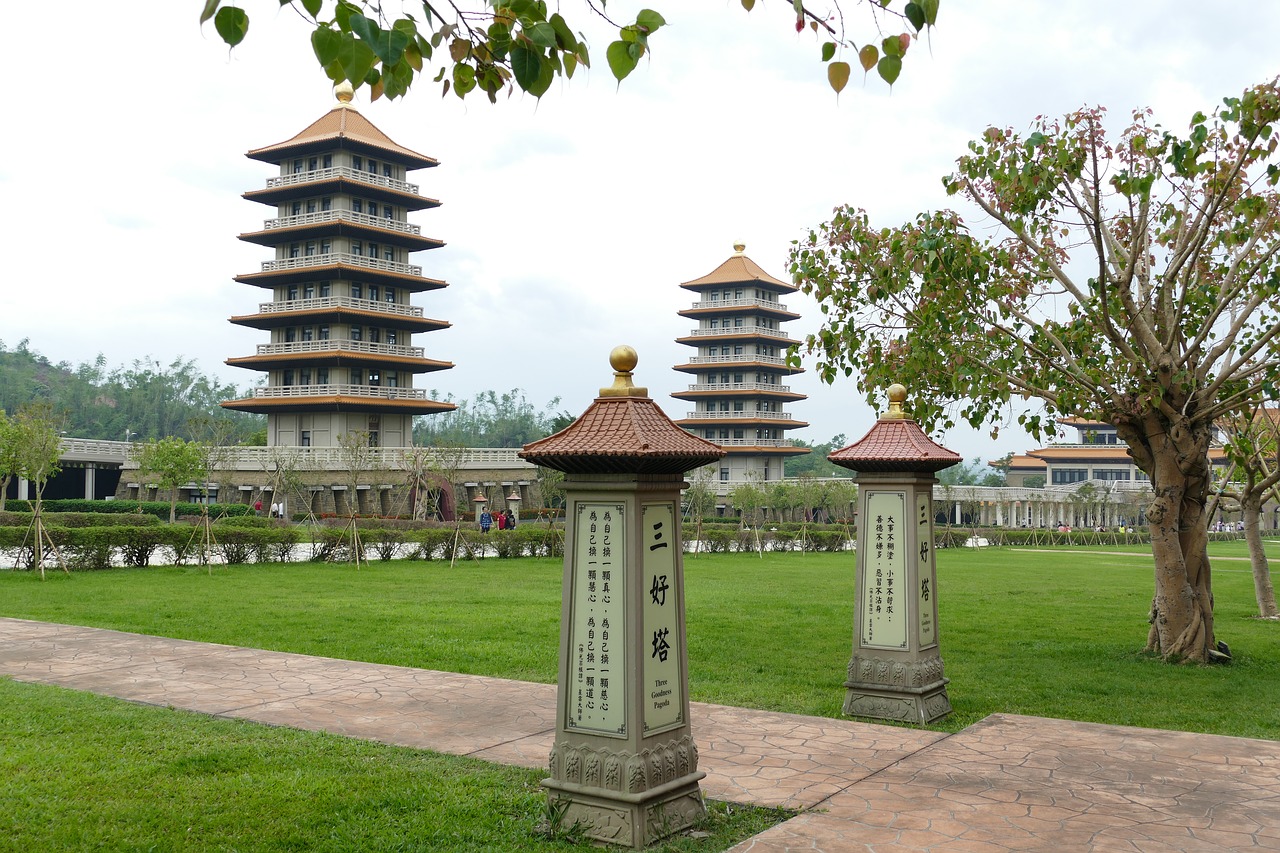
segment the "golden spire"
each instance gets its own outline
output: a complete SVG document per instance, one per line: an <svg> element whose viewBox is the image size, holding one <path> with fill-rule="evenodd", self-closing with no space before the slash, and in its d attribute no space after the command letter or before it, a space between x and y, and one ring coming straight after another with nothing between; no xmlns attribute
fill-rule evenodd
<svg viewBox="0 0 1280 853"><path fill-rule="evenodd" d="M600 397L648 397L647 388L635 386L632 382L632 372L638 362L638 355L635 349L627 345L618 345L610 352L610 364L614 371L614 382L612 386L600 389Z"/></svg>
<svg viewBox="0 0 1280 853"><path fill-rule="evenodd" d="M354 96L354 89L349 81L343 80L336 84L333 90L335 96L341 105L346 106L350 104Z"/></svg>
<svg viewBox="0 0 1280 853"><path fill-rule="evenodd" d="M738 240L733 244L734 252L735 256L740 256L744 254L745 248L745 242Z"/></svg>
<svg viewBox="0 0 1280 853"><path fill-rule="evenodd" d="M880 420L893 420L906 419L908 415L904 412L903 405L907 398L907 389L899 383L892 383L887 390L889 402L889 408L888 412L880 416Z"/></svg>

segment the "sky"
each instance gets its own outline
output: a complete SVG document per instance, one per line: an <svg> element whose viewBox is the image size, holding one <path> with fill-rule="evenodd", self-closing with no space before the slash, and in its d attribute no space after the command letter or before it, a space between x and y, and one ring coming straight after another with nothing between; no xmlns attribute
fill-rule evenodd
<svg viewBox="0 0 1280 853"><path fill-rule="evenodd" d="M707 274L732 254L736 240L769 273L785 280L788 247L843 203L863 207L877 225L895 226L926 210L955 207L982 230L981 218L944 194L941 179L988 125L1026 129L1035 118L1101 103L1118 126L1134 107L1150 107L1163 125L1181 132L1192 114L1280 73L1273 42L1280 33L1280 4L1251 4L1247 11L1198 2L1116 3L1112 0L942 2L936 30L913 45L895 86L856 73L839 98L830 90L813 33L796 34L790 2L764 0L748 15L737 0L649 0L669 21L651 40L652 53L620 87L603 61L610 35L577 0L564 0L563 13L587 35L597 69L554 84L544 97L441 97L438 85L422 79L405 99L371 103L361 90L354 106L392 139L441 163L409 177L443 206L410 217L446 245L411 259L450 287L414 297L428 316L452 322L451 329L414 336L429 358L452 361L454 369L417 377L416 384L465 401L481 391L522 389L533 404L580 414L612 377L607 354L619 343L639 353L635 379L672 418L681 418L693 405L668 396L693 380L671 369L694 351L674 342L697 324L676 314L696 298L678 284ZM57 32L8 28L4 36L11 116L0 136L0 221L12 247L0 287L0 340L11 349L22 340L54 362L78 364L104 355L109 366L193 358L202 371L244 388L260 374L224 365L225 358L252 354L264 333L230 324L227 317L254 312L263 292L232 277L257 270L270 251L235 237L260 228L270 209L240 196L264 185L273 168L243 156L245 151L286 140L336 103L296 15L273 0L242 0L252 22L246 42L229 52L210 25L198 27L199 0L119 4L63 0ZM809 426L787 434L811 442L862 437L876 417L848 379L826 386L809 370L787 382L809 398L786 407ZM966 458L987 460L1039 446L1011 422L997 436L961 427L936 438ZM816 302L797 292L783 301L803 318L784 327L796 339L820 328ZM844 0L849 32L864 42L876 32L868 6ZM620 19L642 4L615 0L607 8Z"/></svg>

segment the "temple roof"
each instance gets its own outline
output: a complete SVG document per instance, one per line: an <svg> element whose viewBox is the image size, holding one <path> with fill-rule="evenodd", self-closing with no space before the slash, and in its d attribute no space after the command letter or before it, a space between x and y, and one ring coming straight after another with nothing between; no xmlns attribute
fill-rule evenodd
<svg viewBox="0 0 1280 853"><path fill-rule="evenodd" d="M567 428L553 435L525 445L518 455L529 462L569 473L583 474L600 473L673 474L682 473L715 462L726 454L720 446L693 435L675 424L647 394L646 389L634 387L630 382L631 370L635 363L634 350L619 346L610 357L616 371L614 387L604 388L588 409Z"/></svg>
<svg viewBox="0 0 1280 853"><path fill-rule="evenodd" d="M860 472L936 472L959 463L963 457L931 440L913 419L906 417L902 407L906 397L906 388L896 383L888 388L889 412L881 416L864 437L846 447L829 454L827 459L836 465Z"/></svg>
<svg viewBox="0 0 1280 853"><path fill-rule="evenodd" d="M835 464L860 472L902 471L907 472L936 472L961 462L961 455L938 444L928 437L914 420L906 419L889 420L881 418L864 437L844 448L828 455L828 460Z"/></svg>
<svg viewBox="0 0 1280 853"><path fill-rule="evenodd" d="M247 157L274 164L297 154L337 147L339 142L355 143L360 147L380 151L404 164L410 169L437 166L437 160L397 144L351 106L341 103L293 137L285 141L249 151Z"/></svg>
<svg viewBox="0 0 1280 853"><path fill-rule="evenodd" d="M745 284L766 285L772 290L794 292L798 290L796 286L780 280L770 275L743 253L743 244L735 244L736 252L714 270L703 277L682 283L681 287L692 290L699 290L711 285L732 284Z"/></svg>

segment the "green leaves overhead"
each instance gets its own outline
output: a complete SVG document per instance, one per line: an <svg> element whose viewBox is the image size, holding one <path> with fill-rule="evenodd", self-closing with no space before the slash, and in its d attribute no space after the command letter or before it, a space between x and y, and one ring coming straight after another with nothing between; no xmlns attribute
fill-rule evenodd
<svg viewBox="0 0 1280 853"><path fill-rule="evenodd" d="M591 67L586 39L544 0L459 0L441 6L426 2L416 16L410 11L390 12L377 0L278 0L280 6L291 6L314 26L309 38L319 65L330 80L369 86L372 98L403 96L420 74L427 74L461 98L478 88L494 103L499 92L518 89L537 98L546 93L557 76L571 78L580 66ZM807 28L822 36L821 61L828 64L827 81L837 94L848 84L850 65L845 61L833 62L844 48L856 51L864 73L875 67L881 78L892 85L901 71L903 55L915 35L905 32L860 48L844 35L844 16L837 10L819 17L800 0L792 0L798 32ZM607 17L604 2L582 1L589 20L608 22L618 35L605 47L609 71L619 83L631 74L650 49L650 37L668 23L661 12L642 8L630 23L618 23ZM899 0L874 0L866 5L876 31L884 31L884 18L898 17L917 35L935 24L939 0L911 0L898 8ZM232 48L245 40L250 22L247 12L225 0L203 0L199 23L212 19L219 37ZM756 0L740 0L742 7L750 13Z"/></svg>
<svg viewBox="0 0 1280 853"><path fill-rule="evenodd" d="M241 9L234 7L225 7L218 10L214 17L215 29L226 44L233 47L239 44L247 34L249 23L247 14Z"/></svg>

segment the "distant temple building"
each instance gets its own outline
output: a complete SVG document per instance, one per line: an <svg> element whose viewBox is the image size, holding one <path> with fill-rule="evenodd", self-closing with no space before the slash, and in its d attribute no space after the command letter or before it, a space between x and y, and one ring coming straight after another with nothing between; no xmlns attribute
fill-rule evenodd
<svg viewBox="0 0 1280 853"><path fill-rule="evenodd" d="M1017 487L1069 486L1091 481L1129 488L1149 485L1149 476L1138 468L1128 453L1127 445L1119 438L1115 426L1102 422L1071 417L1058 418L1058 425L1076 431L1075 441L1056 442L1042 448L1012 456L1007 465L1007 485ZM1220 447L1212 446L1209 453L1211 464L1223 467L1227 462L1225 453ZM1004 461L988 462L991 467L1004 468Z"/></svg>
<svg viewBox="0 0 1280 853"><path fill-rule="evenodd" d="M225 408L268 415L268 446L339 447L342 435L365 435L370 446L411 447L413 416L454 409L454 405L429 399L425 391L414 387L414 375L451 368L450 362L427 358L422 347L413 345L413 334L447 328L450 323L425 317L422 308L411 305L412 295L445 287L447 283L422 276L421 267L408 263L411 252L440 247L444 243L422 235L420 227L406 221L409 213L439 206L405 179L410 171L436 166L438 161L393 142L352 107L350 87L338 88L339 105L291 139L248 152L247 157L277 166L279 175L268 179L265 188L244 193L244 197L273 208L262 229L240 234L240 239L273 249L275 255L257 272L236 276L236 281L264 289L267 299L252 313L231 317L232 323L268 331L270 338L251 355L226 359L228 364L263 372L268 381L246 398L223 402Z"/></svg>
<svg viewBox="0 0 1280 853"><path fill-rule="evenodd" d="M672 397L694 402L695 409L674 422L696 435L721 445L729 453L719 464L717 481L722 484L782 480L785 458L810 452L784 436L787 430L809 426L783 408L785 403L806 399L781 381L804 370L787 364L784 352L795 342L780 326L799 317L778 300L782 295L796 292L798 288L771 276L744 254L744 246L736 243L734 254L709 274L679 285L698 294L698 301L678 314L697 321L697 327L676 342L694 347L697 354L673 369L694 375L694 383Z"/></svg>

